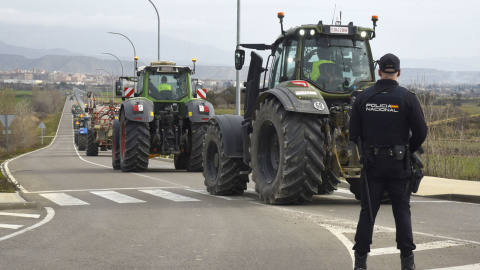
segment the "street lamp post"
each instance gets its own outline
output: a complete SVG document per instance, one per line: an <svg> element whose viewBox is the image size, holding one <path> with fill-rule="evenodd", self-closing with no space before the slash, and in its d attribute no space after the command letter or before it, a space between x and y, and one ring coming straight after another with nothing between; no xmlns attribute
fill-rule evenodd
<svg viewBox="0 0 480 270"><path fill-rule="evenodd" d="M158 60L160 60L160 19L158 11L156 7L151 0L148 0L153 6L157 14L158 24Z"/></svg>
<svg viewBox="0 0 480 270"><path fill-rule="evenodd" d="M109 34L113 34L120 35L126 38L131 44L133 48L134 52L134 59L137 58L138 60L136 53L135 47L132 41L126 36L120 33L114 32L108 32ZM136 59L134 62L134 78L136 75L136 64L135 66Z"/></svg>
<svg viewBox="0 0 480 270"><path fill-rule="evenodd" d="M236 115L240 115L240 110L241 104L240 100L241 96L240 91L240 71L238 70L236 70ZM240 39L240 0L237 0L237 44L236 49L239 49Z"/></svg>
<svg viewBox="0 0 480 270"><path fill-rule="evenodd" d="M119 62L121 66L122 70L122 72L121 73L123 78L123 65L119 58L113 54L109 53L101 53L103 54L107 54L112 56L116 58Z"/></svg>
<svg viewBox="0 0 480 270"><path fill-rule="evenodd" d="M109 75L112 82L112 100L114 99L115 93L115 87L113 82L113 78L112 74L107 71L104 69L95 68L95 70L100 70L105 72ZM107 101L108 99L108 90L107 92Z"/></svg>

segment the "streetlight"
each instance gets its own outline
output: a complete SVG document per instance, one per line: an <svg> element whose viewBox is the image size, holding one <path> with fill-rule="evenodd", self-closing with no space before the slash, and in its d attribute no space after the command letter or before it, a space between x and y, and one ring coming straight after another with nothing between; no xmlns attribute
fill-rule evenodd
<svg viewBox="0 0 480 270"><path fill-rule="evenodd" d="M116 58L119 62L121 65L122 71L121 75L122 73L122 78L123 76L123 65L119 58L113 54L109 53L101 53L103 54L107 54L112 56Z"/></svg>
<svg viewBox="0 0 480 270"><path fill-rule="evenodd" d="M236 115L240 115L240 110L241 104L240 100L241 96L240 91L240 71L238 70L236 70ZM237 0L237 44L236 49L239 49L240 39L240 0Z"/></svg>
<svg viewBox="0 0 480 270"><path fill-rule="evenodd" d="M134 77L136 77L136 61L138 58L136 55L136 51L133 43L128 37L120 33L114 32L108 32L109 34L113 34L120 35L126 38L131 44L133 48L134 52Z"/></svg>
<svg viewBox="0 0 480 270"><path fill-rule="evenodd" d="M114 98L115 94L114 90L115 91L113 82L113 78L112 74L107 71L104 69L95 68L95 70L100 70L105 72L110 76L112 83L113 87L112 85L112 101ZM108 99L108 90L107 92L107 101Z"/></svg>
<svg viewBox="0 0 480 270"><path fill-rule="evenodd" d="M153 6L154 7L157 14L158 24L158 60L160 60L160 19L158 11L156 7L151 0L148 0Z"/></svg>

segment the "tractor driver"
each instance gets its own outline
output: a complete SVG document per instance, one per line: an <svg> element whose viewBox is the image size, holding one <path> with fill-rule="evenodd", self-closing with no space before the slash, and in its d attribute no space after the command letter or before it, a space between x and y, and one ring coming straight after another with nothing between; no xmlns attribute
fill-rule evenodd
<svg viewBox="0 0 480 270"><path fill-rule="evenodd" d="M172 89L171 85L167 83L167 78L166 76L162 76L161 80L162 84L158 85L158 87L157 87L159 92L162 91L168 90L171 91Z"/></svg>
<svg viewBox="0 0 480 270"><path fill-rule="evenodd" d="M324 64L334 64L336 63L331 60L331 53L329 49L319 47L316 52L318 59L318 60L313 62L312 66L312 70L311 79L315 81L322 75L323 76L328 76L328 75L325 68L322 69L321 66L325 67L326 65ZM324 72L320 71L324 69ZM327 74L322 74L325 73Z"/></svg>

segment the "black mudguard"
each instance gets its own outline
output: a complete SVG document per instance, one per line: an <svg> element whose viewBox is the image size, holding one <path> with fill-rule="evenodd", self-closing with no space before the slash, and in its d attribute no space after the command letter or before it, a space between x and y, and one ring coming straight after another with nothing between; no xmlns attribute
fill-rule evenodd
<svg viewBox="0 0 480 270"><path fill-rule="evenodd" d="M255 106L255 110L259 108L260 104L267 98L271 96L274 96L278 98L286 110L289 111L301 113L315 114L324 115L329 115L330 113L325 100L321 99L300 99L287 89L288 88L281 87L275 88L262 92L256 102ZM253 114L251 118L255 119L255 114Z"/></svg>
<svg viewBox="0 0 480 270"><path fill-rule="evenodd" d="M216 115L211 118L210 121L211 124L218 124L220 128L222 135L222 140L224 147L224 153L226 157L233 158L243 158L243 151L242 128L242 121L244 120L243 116L231 115Z"/></svg>
<svg viewBox="0 0 480 270"><path fill-rule="evenodd" d="M192 100L186 103L185 102L184 113L184 117L189 119L192 122L208 122L208 120L214 116L215 116L214 109L213 105L209 102L205 100L199 100L201 99L197 100ZM201 106L208 107L208 112L203 112L200 110Z"/></svg>
<svg viewBox="0 0 480 270"><path fill-rule="evenodd" d="M154 121L154 106L153 102L147 99L143 98L132 98L123 102L121 109L124 113L127 119L132 121L148 123ZM143 108L143 111L135 111L134 108L135 105L139 106L140 104Z"/></svg>

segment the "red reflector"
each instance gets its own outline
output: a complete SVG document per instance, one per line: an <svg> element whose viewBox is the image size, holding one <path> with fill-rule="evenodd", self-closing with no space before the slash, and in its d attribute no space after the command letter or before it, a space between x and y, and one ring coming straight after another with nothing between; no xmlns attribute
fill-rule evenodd
<svg viewBox="0 0 480 270"><path fill-rule="evenodd" d="M142 120L142 118L136 117L136 118L133 119L137 120Z"/></svg>
<svg viewBox="0 0 480 270"><path fill-rule="evenodd" d="M206 121L210 120L207 118L202 118L202 120Z"/></svg>
<svg viewBox="0 0 480 270"><path fill-rule="evenodd" d="M308 83L305 81L291 81L291 83L297 86L308 87Z"/></svg>
<svg viewBox="0 0 480 270"><path fill-rule="evenodd" d="M139 111L138 106L139 105L133 105L133 110L135 111Z"/></svg>

